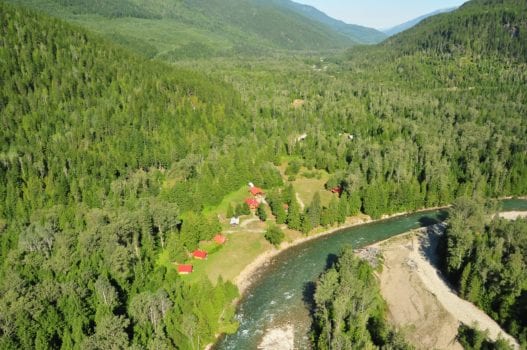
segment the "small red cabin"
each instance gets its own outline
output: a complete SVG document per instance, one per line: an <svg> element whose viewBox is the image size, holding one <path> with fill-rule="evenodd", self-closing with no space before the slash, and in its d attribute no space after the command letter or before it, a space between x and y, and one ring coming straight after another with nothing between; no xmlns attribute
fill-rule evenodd
<svg viewBox="0 0 527 350"><path fill-rule="evenodd" d="M250 193L254 196L259 196L264 195L264 194L263 190L257 187L251 187L250 189Z"/></svg>
<svg viewBox="0 0 527 350"><path fill-rule="evenodd" d="M258 208L259 204L258 200L254 198L249 198L245 200L245 202L249 207L250 209L254 209Z"/></svg>
<svg viewBox="0 0 527 350"><path fill-rule="evenodd" d="M225 243L227 239L224 235L220 234L217 234L214 238L214 242L220 245L224 244Z"/></svg>
<svg viewBox="0 0 527 350"><path fill-rule="evenodd" d="M343 190L342 188L338 186L339 187L335 187L331 189L332 194L333 193L342 194Z"/></svg>
<svg viewBox="0 0 527 350"><path fill-rule="evenodd" d="M193 252L192 255L195 259L202 260L206 259L208 254L206 251L200 250L198 249Z"/></svg>
<svg viewBox="0 0 527 350"><path fill-rule="evenodd" d="M182 275L186 275L192 273L193 271L193 266L191 265L180 264L179 266L178 264L178 273Z"/></svg>

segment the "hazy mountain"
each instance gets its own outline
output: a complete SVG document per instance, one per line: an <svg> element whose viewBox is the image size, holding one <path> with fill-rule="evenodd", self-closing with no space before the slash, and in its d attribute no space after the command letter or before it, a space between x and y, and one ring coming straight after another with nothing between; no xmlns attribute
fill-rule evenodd
<svg viewBox="0 0 527 350"><path fill-rule="evenodd" d="M344 35L354 41L363 44L373 44L378 43L387 38L387 35L382 32L372 28L346 23L329 16L312 6L301 4L287 0L272 0L271 2L283 7L291 10L308 18L323 24L337 32Z"/></svg>
<svg viewBox="0 0 527 350"><path fill-rule="evenodd" d="M451 12L457 9L459 7L450 7L452 8L441 9L424 15L398 25L391 28L382 30L383 33L389 36L392 36L413 27L425 19L442 13L446 13Z"/></svg>

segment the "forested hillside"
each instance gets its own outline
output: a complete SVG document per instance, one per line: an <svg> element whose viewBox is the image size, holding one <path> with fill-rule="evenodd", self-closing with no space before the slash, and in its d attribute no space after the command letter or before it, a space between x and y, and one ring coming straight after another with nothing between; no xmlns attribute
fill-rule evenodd
<svg viewBox="0 0 527 350"><path fill-rule="evenodd" d="M430 20L380 46L343 52L295 53L283 49L325 49L348 46L348 40L315 26L309 28L303 17L287 22L265 5L253 15L252 8L231 1L145 2L127 0L115 6L106 1L19 1L97 31L101 36L13 5L0 3L0 245L0 349L141 347L195 349L213 340L216 333L235 331L231 302L238 294L230 282L201 280L191 282L177 276L171 262L184 260L197 245L219 231L218 216L207 211L251 181L268 187L283 216L284 203L291 205L287 217L269 217L306 233L318 225L329 226L361 211L375 218L386 214L448 204L461 195L493 197L527 194L527 68L525 60L525 3L520 1L473 1L457 12ZM319 171L328 174L327 189L338 187L343 192L324 207L314 196L302 212L290 183L301 173L311 175ZM239 59L213 54L224 49L260 53L259 57ZM178 62L172 66L130 53L116 42L151 56ZM284 166L287 173L283 187L279 167ZM260 36L268 22L276 29ZM172 260L167 264L160 260L166 251ZM284 22L291 31L283 36ZM174 27L173 17L182 23Z"/></svg>
<svg viewBox="0 0 527 350"><path fill-rule="evenodd" d="M331 17L311 6L297 3L297 2L286 0L273 0L271 1L281 7L287 8L295 12L325 25L339 33L345 35L355 42L363 44L375 44L380 42L387 38L387 35L375 29L357 25L349 24ZM260 0L263 1L270 1L268 0Z"/></svg>
<svg viewBox="0 0 527 350"><path fill-rule="evenodd" d="M442 55L483 55L489 57L505 57L513 61L527 62L527 3L522 0L505 0L501 1L489 0L471 0L452 13L439 15L425 20L415 27L394 37L385 44L405 53L410 53L418 51L424 51Z"/></svg>
<svg viewBox="0 0 527 350"><path fill-rule="evenodd" d="M206 58L239 55L250 56L266 54L270 51L295 50L316 51L350 47L358 42L351 37L340 33L328 26L273 2L253 0L209 0L179 1L157 0L152 1L124 0L103 2L92 0L18 0L12 2L19 3L45 11L49 14L80 24L106 37L149 57L158 57L170 61L188 58Z"/></svg>
<svg viewBox="0 0 527 350"><path fill-rule="evenodd" d="M383 29L382 32L389 36L392 36L409 29L413 27L418 24L425 19L442 13L447 13L453 11L457 9L457 7L450 8L439 10L429 13L406 22L387 29Z"/></svg>
<svg viewBox="0 0 527 350"><path fill-rule="evenodd" d="M454 203L449 216L449 222L446 234L445 257L445 267L447 274L453 283L458 289L461 296L477 305L497 321L512 335L518 339L523 349L527 348L527 276L525 272L527 265L527 220L523 219L512 221L492 217L497 209L490 205L485 206L480 200L461 198Z"/></svg>
<svg viewBox="0 0 527 350"><path fill-rule="evenodd" d="M1 117L0 170L1 248L0 349L85 348L122 348L131 345L152 348L196 348L211 340L217 332L233 330L231 300L238 294L234 286L219 281L214 288L207 279L191 285L179 279L175 271L156 263L163 246L170 246L175 253L193 248L198 241L216 233L217 226L212 219L195 237L196 231L182 228L190 236L176 234L182 211L218 201L228 192L246 182L248 176L240 168L229 172L233 159L241 158L239 164L247 164L263 156L248 142L249 155L238 150L240 142L228 135L246 133L249 123L237 93L225 84L211 82L200 74L176 70L159 64L154 66L79 29L55 20L48 19L22 9L0 4L0 77L0 113ZM160 194L162 180L170 170L178 174L172 195ZM197 172L209 174L215 181L207 181L207 188L197 189ZM201 189L206 197L198 198Z"/></svg>

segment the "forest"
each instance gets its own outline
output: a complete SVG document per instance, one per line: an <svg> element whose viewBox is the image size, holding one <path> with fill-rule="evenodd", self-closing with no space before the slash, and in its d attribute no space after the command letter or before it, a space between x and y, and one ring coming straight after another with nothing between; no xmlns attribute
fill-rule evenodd
<svg viewBox="0 0 527 350"><path fill-rule="evenodd" d="M230 281L204 279L191 284L158 261L165 250L177 261L217 232L220 223L204 209L218 205L224 197L252 181L266 187L273 221L306 234L319 226L330 226L360 212L375 218L388 214L448 204L462 196L501 197L527 194L527 124L526 3L516 0L493 1L473 0L452 15L436 17L378 46L339 50L288 51L278 45L264 55L241 59L203 54L200 59L166 55L153 60L141 42L117 36L117 40L89 31L96 23L53 18L21 6L0 2L0 321L0 349L168 348L197 349L215 340L215 334L236 331L233 303L239 292ZM492 222L485 226L455 226L455 220L448 237L469 237L474 246L460 241L447 265L449 274L469 300L476 302L525 343L525 319L515 311L525 308L525 287L520 288L523 247L520 237L511 232L524 232L525 223ZM343 193L324 206L316 196L302 211L290 184L300 168L328 172L327 190L338 186ZM110 7L96 7L110 18L156 18L155 1L147 14L132 0L123 14ZM289 178L283 181L277 167L289 163ZM269 238L280 242L281 234L270 225ZM497 257L487 249L498 243L504 249ZM78 2L58 1L52 6L69 6L76 9ZM380 301L368 318L377 319L382 309ZM27 1L23 4L38 8L42 3ZM383 343L372 335L364 342ZM301 107L292 106L294 100L303 100ZM334 340L349 342L348 334ZM483 33L473 40L476 29Z"/></svg>
<svg viewBox="0 0 527 350"><path fill-rule="evenodd" d="M527 348L527 277L525 273L527 266L527 219L519 219L511 221L495 217L496 209L495 205L491 202L484 203L481 199L461 198L456 200L450 212L444 247L444 268L450 280L458 289L460 295L481 308L519 341L522 348Z"/></svg>

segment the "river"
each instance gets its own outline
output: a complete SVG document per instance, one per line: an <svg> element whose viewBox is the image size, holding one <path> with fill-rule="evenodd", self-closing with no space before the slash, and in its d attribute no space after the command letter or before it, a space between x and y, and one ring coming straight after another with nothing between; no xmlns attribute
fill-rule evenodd
<svg viewBox="0 0 527 350"><path fill-rule="evenodd" d="M356 249L417 228L427 226L444 220L447 215L446 210L434 210L405 215L344 229L288 249L273 259L270 264L260 270L258 276L240 301L236 317L240 324L237 333L223 337L214 348L225 350L245 350L256 349L267 329L280 327L290 323L294 328L296 349L310 349L309 333L310 325L309 302L315 279L335 260L344 245L351 245ZM503 211L527 211L527 200L513 200L502 201Z"/></svg>

